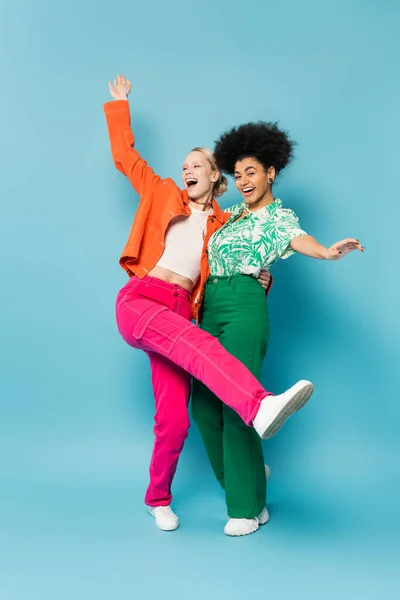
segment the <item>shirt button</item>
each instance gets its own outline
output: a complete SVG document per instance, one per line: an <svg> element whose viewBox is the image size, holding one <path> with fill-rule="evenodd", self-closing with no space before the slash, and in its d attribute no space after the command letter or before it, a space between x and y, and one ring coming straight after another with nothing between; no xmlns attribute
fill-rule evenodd
<svg viewBox="0 0 400 600"><path fill-rule="evenodd" d="M216 283L218 282L218 279L215 279L213 280L215 284Z"/></svg>

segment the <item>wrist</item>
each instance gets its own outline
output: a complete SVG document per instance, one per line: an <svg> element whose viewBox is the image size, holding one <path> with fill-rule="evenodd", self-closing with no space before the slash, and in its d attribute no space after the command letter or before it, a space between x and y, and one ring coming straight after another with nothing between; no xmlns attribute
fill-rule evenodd
<svg viewBox="0 0 400 600"><path fill-rule="evenodd" d="M119 101L123 100L127 101L128 99L128 98L127 94L119 94L118 96L114 96L114 100Z"/></svg>

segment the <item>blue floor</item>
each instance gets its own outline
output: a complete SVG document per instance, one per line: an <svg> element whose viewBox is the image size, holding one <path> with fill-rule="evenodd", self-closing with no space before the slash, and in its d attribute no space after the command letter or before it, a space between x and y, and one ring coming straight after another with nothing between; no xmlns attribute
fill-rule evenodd
<svg viewBox="0 0 400 600"><path fill-rule="evenodd" d="M377 599L394 600L399 597L399 523L388 524L386 512L395 506L380 506L380 492L371 483L357 488L342 482L335 496L321 485L310 490L310 482L319 472L308 473L306 489L300 468L297 476L288 478L284 462L276 454L269 486L270 522L254 535L231 540L222 534L226 518L222 494L216 485L211 485L211 474L204 456L200 451L196 431L191 432L176 479L174 506L181 519L181 529L170 534L159 531L141 503L148 476L143 461L150 448L150 436L133 440L105 427L90 439L84 430L71 436L49 432L29 437L2 436L0 465L2 481L1 499L0 600L128 599L135 598L217 599L246 598L255 595L271 598Z"/></svg>
<svg viewBox="0 0 400 600"><path fill-rule="evenodd" d="M400 2L295 0L234 3L230 0L132 2L23 0L0 3L2 90L0 98L1 129L0 342L0 600L248 600L400 600L400 455L398 381L400 343L398 256L399 220L399 38ZM250 121L275 120L298 142L294 164L277 180L276 195L299 215L303 229L329 245L348 236L357 236L368 250L331 265L299 256L277 263L269 303L271 337L262 382L277 393L303 377L314 381L314 399L263 448L272 473L267 494L271 521L254 535L234 540L223 535L226 518L223 495L214 480L195 426L191 428L174 484L174 507L181 519L181 529L170 534L159 531L143 505L152 440L153 398L147 357L128 348L118 336L114 312L115 296L127 279L117 263L140 199L113 165L102 106L109 98L108 81L122 72L132 80L131 111L137 150L159 175L180 180L183 157L193 146L210 146L225 129ZM225 208L240 201L233 180L221 205Z"/></svg>

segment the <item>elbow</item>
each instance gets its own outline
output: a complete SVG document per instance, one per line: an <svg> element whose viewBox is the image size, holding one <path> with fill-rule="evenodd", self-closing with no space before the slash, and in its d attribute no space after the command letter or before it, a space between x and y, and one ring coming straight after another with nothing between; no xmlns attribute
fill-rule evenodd
<svg viewBox="0 0 400 600"><path fill-rule="evenodd" d="M289 246L294 252L300 252L301 254L301 241L298 241L302 238L300 236L298 237L296 237L291 240Z"/></svg>
<svg viewBox="0 0 400 600"><path fill-rule="evenodd" d="M127 175L126 174L121 162L117 160L114 160L114 164L117 170L120 171L123 175Z"/></svg>
<svg viewBox="0 0 400 600"><path fill-rule="evenodd" d="M114 164L117 170L121 172L122 174L126 175L125 170L124 170L121 158L117 152L113 151L112 152L112 156Z"/></svg>

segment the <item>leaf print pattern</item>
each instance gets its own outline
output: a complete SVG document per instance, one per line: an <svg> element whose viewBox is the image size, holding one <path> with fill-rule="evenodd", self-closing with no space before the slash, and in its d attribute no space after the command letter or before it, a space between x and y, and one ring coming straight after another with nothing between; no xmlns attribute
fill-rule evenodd
<svg viewBox="0 0 400 600"><path fill-rule="evenodd" d="M301 229L298 217L291 209L283 209L281 200L276 198L273 203L258 211L250 214L235 222L236 218L242 214L245 207L244 201L224 211L232 214L229 221L212 236L208 245L208 256L211 275L220 276L228 276L238 274L250 274L257 277L262 269L268 269L281 258L285 259L295 253L290 246L291 240L295 237L308 234Z"/></svg>

